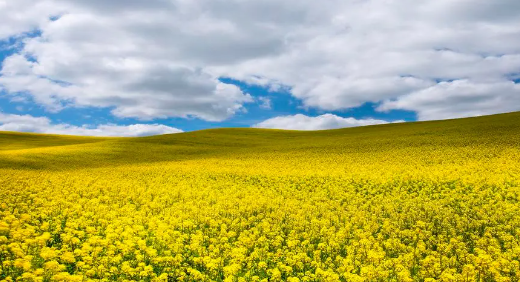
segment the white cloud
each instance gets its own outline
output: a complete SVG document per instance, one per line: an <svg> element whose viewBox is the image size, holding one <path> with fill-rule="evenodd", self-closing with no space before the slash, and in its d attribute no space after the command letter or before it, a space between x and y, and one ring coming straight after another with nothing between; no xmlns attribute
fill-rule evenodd
<svg viewBox="0 0 520 282"><path fill-rule="evenodd" d="M485 82L503 80L520 69L520 7L517 1L422 1L343 1L343 4L327 5L321 2L316 3L336 10L332 17L323 17L323 25L305 26L306 30L292 30L287 39L287 51L272 57L256 58L231 67L215 67L215 72L223 72L227 76L248 80L252 74L267 81L281 82L292 87L292 94L303 101L304 106L328 110L335 110L356 107L368 102L378 102L389 99L394 99L435 86L441 80L471 79L478 86ZM495 96L505 98L502 93L496 92ZM520 110L518 103L514 109ZM502 107L494 111L504 111Z"/></svg>
<svg viewBox="0 0 520 282"><path fill-rule="evenodd" d="M42 33L41 37L25 39L25 48L4 63L0 85L13 96L28 95L51 111L58 111L65 107L113 107L115 116L148 119L171 117L194 117L219 122L241 111L253 99L236 87L219 82L218 77L229 77L267 86L273 90L284 86L307 107L334 110L356 107L367 102L394 101L428 89L442 88L438 80L465 80L484 92L488 84L501 83L520 69L520 2L516 0L423 0L378 1L336 0L319 1L305 0L209 0L187 1L183 0L117 1L87 0L0 0L0 39L39 27ZM520 110L520 106L501 106L477 109L489 113L509 110ZM494 96L503 101L511 98L506 94L497 91ZM48 17L57 13L62 17L51 22ZM446 116L439 109L439 115L432 114L427 117L440 118Z"/></svg>
<svg viewBox="0 0 520 282"><path fill-rule="evenodd" d="M68 124L54 124L46 117L36 117L29 115L20 115L0 113L0 131L12 131L57 134L92 136L132 137L176 133L182 132L182 130L175 128L159 124L144 124L122 125L106 124L93 127L85 125L83 126L76 126Z"/></svg>
<svg viewBox="0 0 520 282"><path fill-rule="evenodd" d="M117 64L110 66L113 70L104 69L96 65L95 61L89 62L83 70L69 71L66 67L60 71L62 75L52 74L41 70L41 63L30 62L22 55L13 55L5 60L1 71L0 82L8 93L15 96L30 94L35 102L44 106L51 112L59 111L65 107L76 106L116 107L111 112L117 117L133 117L145 120L150 120L156 118L179 117L195 117L211 121L221 121L243 110L243 103L252 102L252 97L243 93L237 86L222 83L201 71L159 63L150 63L127 61L123 60ZM77 75L73 72L82 72Z"/></svg>
<svg viewBox="0 0 520 282"><path fill-rule="evenodd" d="M340 117L332 114L324 114L316 117L312 117L301 114L296 115L282 116L272 118L254 125L252 127L261 128L294 130L319 130L332 129L363 126L385 124L389 122L383 120L371 119L356 119L351 117L347 118ZM405 122L403 121L393 121L396 122Z"/></svg>
<svg viewBox="0 0 520 282"><path fill-rule="evenodd" d="M431 87L406 95L402 96L395 100L386 101L378 107L378 111L384 111L398 109L408 110L417 112L419 120L426 120L456 118L475 116L514 111L519 110L520 100L520 84L516 84L511 81L504 81L483 83L473 82L466 80L457 80L452 82L443 82Z"/></svg>
<svg viewBox="0 0 520 282"><path fill-rule="evenodd" d="M29 32L39 28L50 22L50 17L58 15L62 12L61 8L52 4L51 1L18 0L14 1L10 0L0 0L0 40L14 36L18 36L22 33Z"/></svg>
<svg viewBox="0 0 520 282"><path fill-rule="evenodd" d="M270 98L268 97L258 97L259 107L267 110L272 109L272 102Z"/></svg>

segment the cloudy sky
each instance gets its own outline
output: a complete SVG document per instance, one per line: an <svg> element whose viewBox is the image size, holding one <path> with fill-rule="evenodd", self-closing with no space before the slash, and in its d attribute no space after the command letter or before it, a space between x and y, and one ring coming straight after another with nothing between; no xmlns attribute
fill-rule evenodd
<svg viewBox="0 0 520 282"><path fill-rule="evenodd" d="M446 119L516 111L520 110L520 1L515 0L151 0L0 0L0 130L90 135L137 136L177 132L219 127L256 127L312 130L418 120Z"/></svg>

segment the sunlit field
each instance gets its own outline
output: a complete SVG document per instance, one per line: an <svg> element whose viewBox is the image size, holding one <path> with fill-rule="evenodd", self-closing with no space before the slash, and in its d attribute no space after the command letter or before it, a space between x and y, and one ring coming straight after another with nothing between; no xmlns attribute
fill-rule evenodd
<svg viewBox="0 0 520 282"><path fill-rule="evenodd" d="M10 133L0 133L0 281L9 281L235 281L519 281L520 274L520 113L435 122L395 124L338 130L307 132L252 129L220 129L142 138L96 138Z"/></svg>

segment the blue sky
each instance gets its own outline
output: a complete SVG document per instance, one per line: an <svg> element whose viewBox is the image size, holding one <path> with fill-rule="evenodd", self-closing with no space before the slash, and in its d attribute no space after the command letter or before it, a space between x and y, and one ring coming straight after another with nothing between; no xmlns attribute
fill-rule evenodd
<svg viewBox="0 0 520 282"><path fill-rule="evenodd" d="M0 130L69 134L123 136L138 136L224 127L255 127L312 130L369 125L393 122L455 118L518 111L520 105L520 7L512 2L483 2L476 6L445 0L427 0L421 4L408 0L397 3L329 1L323 4L308 0L224 1L218 5L208 0L191 2L154 0L146 5L139 3L130 6L118 3L82 0L58 3L53 0L21 0L8 3L0 12L0 119ZM274 11L268 16L259 10Z"/></svg>

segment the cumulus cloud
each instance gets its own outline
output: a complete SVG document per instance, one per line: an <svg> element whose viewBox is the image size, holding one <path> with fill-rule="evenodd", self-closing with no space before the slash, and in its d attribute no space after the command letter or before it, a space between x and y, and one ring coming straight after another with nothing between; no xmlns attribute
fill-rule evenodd
<svg viewBox="0 0 520 282"><path fill-rule="evenodd" d="M73 135L94 136L129 137L145 136L174 133L179 133L183 130L159 124L144 124L122 125L106 124L93 127L85 125L83 126L76 126L64 123L54 124L46 117L36 117L29 115L21 115L0 113L0 131L13 131L38 133L59 134Z"/></svg>
<svg viewBox="0 0 520 282"><path fill-rule="evenodd" d="M53 5L51 1L18 0L14 1L6 0L0 0L0 40L11 37L20 36L20 34L32 31L38 29L42 26L44 26L50 21L50 17L58 15L63 11L60 7Z"/></svg>
<svg viewBox="0 0 520 282"><path fill-rule="evenodd" d="M3 63L0 82L5 91L14 96L28 95L51 111L58 111L65 107L111 107L115 116L145 119L172 117L194 117L214 121L221 121L241 111L254 99L236 87L218 81L221 76L266 86L270 89L287 89L305 106L329 111L356 107L368 102L397 101L411 95L444 87L442 81L465 80L468 87L493 92L496 99L506 100L511 97L500 91L500 85L520 70L520 2L516 0L443 0L359 1L329 0L325 1L299 0L230 0L168 1L160 0L140 1L34 0L0 1L0 39L38 28L42 36L24 39L24 48ZM498 106L467 111L463 115L479 111L492 113L520 109L513 106ZM471 103L466 99L457 99L462 110L484 104ZM427 118L442 118L446 116L440 109L437 116L434 110ZM61 17L50 20L54 14Z"/></svg>
<svg viewBox="0 0 520 282"><path fill-rule="evenodd" d="M258 97L259 107L267 110L272 109L272 102L270 98L268 97Z"/></svg>
<svg viewBox="0 0 520 282"><path fill-rule="evenodd" d="M83 69L69 72L67 68L61 69L62 75L51 74L40 70L42 65L36 62L32 62L22 55L13 55L5 60L1 71L0 82L11 96L30 95L34 101L42 105L51 112L59 111L65 107L77 106L114 107L112 114L119 117L132 117L144 120L151 120L156 118L179 117L195 117L210 121L221 121L243 110L243 103L251 102L252 98L233 85L221 83L215 78L199 70L194 70L184 67L170 66L166 63L152 63L148 64L141 62L123 61L111 66L112 70L103 69L93 61L89 62L90 66L84 65Z"/></svg>
<svg viewBox="0 0 520 282"><path fill-rule="evenodd" d="M413 111L417 112L419 120L425 120L457 118L484 115L518 110L518 105L520 105L520 84L516 84L511 81L505 81L482 83L465 80L457 80L450 82L442 82L431 87L406 95L402 96L395 100L386 101L378 107L378 111L386 111L394 109L400 109Z"/></svg>
<svg viewBox="0 0 520 282"><path fill-rule="evenodd" d="M307 116L302 114L296 114L298 115L281 116L272 118L254 125L252 127L261 128L294 130L319 130L332 129L363 126L385 124L389 122L383 120L371 119L356 119L351 117L347 118L340 117L332 114L326 114L314 117ZM403 121L393 121L396 122L405 122Z"/></svg>

